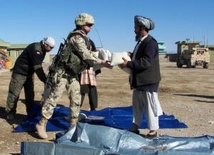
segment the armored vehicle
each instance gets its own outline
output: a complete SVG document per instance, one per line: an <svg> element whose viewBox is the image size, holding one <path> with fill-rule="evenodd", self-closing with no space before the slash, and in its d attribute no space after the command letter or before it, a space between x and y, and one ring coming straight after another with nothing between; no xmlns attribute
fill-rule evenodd
<svg viewBox="0 0 214 155"><path fill-rule="evenodd" d="M177 67L181 68L184 65L186 65L187 68L191 68L192 66L194 68L199 65L200 66L202 66L204 68L208 68L210 61L209 49L205 47L200 47L199 43L197 42L189 42L183 41L185 42L177 42L178 46L177 53Z"/></svg>

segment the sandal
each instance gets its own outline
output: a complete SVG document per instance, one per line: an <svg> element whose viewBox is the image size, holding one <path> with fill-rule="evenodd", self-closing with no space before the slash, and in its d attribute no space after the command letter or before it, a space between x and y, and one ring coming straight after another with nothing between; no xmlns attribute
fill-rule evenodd
<svg viewBox="0 0 214 155"><path fill-rule="evenodd" d="M129 131L139 135L140 133L140 131L138 130L133 131L129 130Z"/></svg>
<svg viewBox="0 0 214 155"><path fill-rule="evenodd" d="M158 136L157 131L153 131L152 130L146 135L146 139L147 138L151 139L157 137Z"/></svg>
<svg viewBox="0 0 214 155"><path fill-rule="evenodd" d="M139 135L144 138L147 138L147 135L140 133L140 131L138 130L134 131L129 131L134 133L138 135Z"/></svg>

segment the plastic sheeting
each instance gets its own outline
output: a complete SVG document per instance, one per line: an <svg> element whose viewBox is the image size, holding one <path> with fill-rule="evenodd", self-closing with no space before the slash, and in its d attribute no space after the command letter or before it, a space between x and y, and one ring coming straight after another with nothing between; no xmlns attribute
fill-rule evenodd
<svg viewBox="0 0 214 155"><path fill-rule="evenodd" d="M88 117L86 119L81 121L81 122L100 125L103 125L120 129L128 129L131 127L132 121L132 115L133 115L131 106L127 107L111 107L96 111L82 111L84 110L80 111ZM54 110L54 114L52 118L48 121L47 127L47 131L60 131L67 130L69 126L68 118L69 114L69 108L67 107L61 106L57 106ZM35 131L35 126L38 122L40 118L39 113L40 115L40 107L35 105L34 110L35 115L29 117L21 122L14 130L14 132L26 132ZM159 117L159 124L160 128L187 128L186 124L183 123L176 119L173 115L168 115L164 114ZM143 117L142 123L140 127L141 128L147 128L147 123L144 115Z"/></svg>
<svg viewBox="0 0 214 155"><path fill-rule="evenodd" d="M161 155L165 154L170 155L207 155L214 154L214 136L190 137L178 137L162 136L157 138L151 139L146 139L138 135L128 131L109 127L100 125L93 125L86 123L79 123L67 132L63 133L58 133L56 141L54 143L36 142L21 142L21 155L57 155L61 154L66 155Z"/></svg>

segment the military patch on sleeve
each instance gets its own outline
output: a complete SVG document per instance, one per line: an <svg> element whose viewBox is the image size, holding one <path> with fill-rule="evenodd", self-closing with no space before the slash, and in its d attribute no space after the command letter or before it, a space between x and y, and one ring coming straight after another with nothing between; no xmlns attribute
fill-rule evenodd
<svg viewBox="0 0 214 155"><path fill-rule="evenodd" d="M77 35L75 36L76 38L77 39L81 38L81 35Z"/></svg>
<svg viewBox="0 0 214 155"><path fill-rule="evenodd" d="M75 38L76 42L79 43L84 43L85 42L84 38L80 35L76 35Z"/></svg>

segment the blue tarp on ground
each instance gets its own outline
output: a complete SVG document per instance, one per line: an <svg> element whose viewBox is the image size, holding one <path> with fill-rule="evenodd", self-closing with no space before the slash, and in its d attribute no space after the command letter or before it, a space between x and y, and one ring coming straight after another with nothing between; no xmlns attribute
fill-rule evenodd
<svg viewBox="0 0 214 155"><path fill-rule="evenodd" d="M151 139L146 139L138 135L128 131L100 125L94 125L86 123L78 123L77 125L67 132L63 133L58 133L58 137L54 143L42 142L21 142L21 154L24 155L62 155L161 155L165 154L170 155L207 155L214 154L214 136L190 137L178 137L162 136L157 138Z"/></svg>
<svg viewBox="0 0 214 155"><path fill-rule="evenodd" d="M95 111L83 111L82 109L81 113L86 114L88 118L84 120L81 121L81 122L93 124L109 126L109 127L113 127L121 129L129 129L131 125L132 121L132 107L130 106L128 107L122 107L106 108L101 110ZM55 109L53 117L48 121L47 126L47 131L62 131L68 129L69 125L68 119L69 113L69 108L62 106L57 106ZM26 132L35 131L35 126L38 122L41 117L39 114L40 114L40 107L35 105L34 112L37 115L33 115L33 117L29 117L22 121L14 130L14 132ZM187 125L183 123L176 119L173 115L168 115L164 114L159 117L159 122L160 128L187 128ZM143 118L142 123L140 128L147 128L147 123L144 115ZM99 118L103 118L104 119L99 119Z"/></svg>

